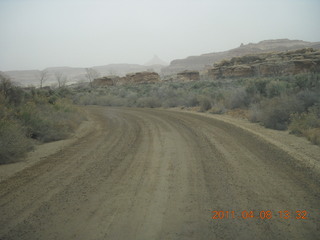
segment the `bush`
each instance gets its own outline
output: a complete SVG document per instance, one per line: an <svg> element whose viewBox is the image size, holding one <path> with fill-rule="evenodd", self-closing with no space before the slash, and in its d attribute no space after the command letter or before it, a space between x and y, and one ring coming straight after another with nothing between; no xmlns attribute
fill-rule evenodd
<svg viewBox="0 0 320 240"><path fill-rule="evenodd" d="M312 142L312 143L320 146L320 128L315 128L317 129L310 129L306 131L304 135L306 136L308 140Z"/></svg>
<svg viewBox="0 0 320 240"><path fill-rule="evenodd" d="M161 102L156 98L152 97L142 97L137 100L137 107L143 107L154 108L159 107L161 106Z"/></svg>
<svg viewBox="0 0 320 240"><path fill-rule="evenodd" d="M162 107L167 108L169 108L176 107L180 105L179 103L180 103L179 99L177 97L174 97L170 98L163 100Z"/></svg>
<svg viewBox="0 0 320 240"><path fill-rule="evenodd" d="M297 95L298 100L299 99L303 105L305 110L306 110L314 105L319 104L320 104L320 93L318 92L307 90L302 90L304 91L300 91Z"/></svg>
<svg viewBox="0 0 320 240"><path fill-rule="evenodd" d="M225 107L222 103L216 103L218 104L214 104L210 111L210 113L215 114L222 114L226 112L227 111Z"/></svg>
<svg viewBox="0 0 320 240"><path fill-rule="evenodd" d="M320 145L320 105L317 105L309 109L308 112L304 112L300 114L293 114L291 117L291 122L289 126L290 132L291 133L300 136L304 136L313 143L316 144Z"/></svg>
<svg viewBox="0 0 320 240"><path fill-rule="evenodd" d="M38 140L42 142L47 142L59 140L66 138L76 127L83 119L81 116L71 105L64 101L59 100L55 104L37 105L34 103L30 102L21 107L20 108L17 114L17 118L21 123L21 125L25 126L27 136L34 139Z"/></svg>
<svg viewBox="0 0 320 240"><path fill-rule="evenodd" d="M285 93L287 86L287 84L285 82L273 80L268 83L267 82L266 89L266 94L268 98L278 97L279 96L284 93Z"/></svg>
<svg viewBox="0 0 320 240"><path fill-rule="evenodd" d="M298 91L299 90L306 90L315 89L320 90L320 74L318 73L314 74L301 74L294 76L294 78L292 80L292 87Z"/></svg>
<svg viewBox="0 0 320 240"><path fill-rule="evenodd" d="M319 105L309 109L308 112L304 112L300 114L296 113L291 115L291 122L289 128L292 134L301 134L307 130L309 129L316 128L320 128L320 109Z"/></svg>
<svg viewBox="0 0 320 240"><path fill-rule="evenodd" d="M247 93L245 89L241 88L239 89L237 89L231 92L231 95L228 101L227 106L228 108L232 109L239 108L243 107L244 108L248 106L250 100Z"/></svg>
<svg viewBox="0 0 320 240"><path fill-rule="evenodd" d="M15 162L26 154L26 152L32 149L32 144L30 140L26 137L25 132L21 126L13 122L9 122L8 120L0 120L0 164L3 164Z"/></svg>
<svg viewBox="0 0 320 240"><path fill-rule="evenodd" d="M290 121L290 115L294 113L299 113L303 110L303 106L301 104L297 99L298 98L285 96L283 97L278 97L270 99L266 99L262 101L259 105L255 105L255 108L251 108L250 115L251 121L257 121L262 123L265 127L279 130L283 130L287 129L287 127ZM255 110L257 112L251 112Z"/></svg>
<svg viewBox="0 0 320 240"><path fill-rule="evenodd" d="M259 94L257 95L266 96L267 94L266 86L270 80L266 79L251 79L247 82L246 91L249 96L253 96Z"/></svg>
<svg viewBox="0 0 320 240"><path fill-rule="evenodd" d="M200 112L205 112L211 109L212 106L211 103L210 99L206 97L201 96L199 99L200 108Z"/></svg>

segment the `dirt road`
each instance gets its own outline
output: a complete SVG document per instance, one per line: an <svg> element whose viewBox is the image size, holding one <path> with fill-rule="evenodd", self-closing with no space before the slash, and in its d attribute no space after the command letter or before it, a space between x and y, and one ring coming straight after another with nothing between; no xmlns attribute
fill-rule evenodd
<svg viewBox="0 0 320 240"><path fill-rule="evenodd" d="M289 154L252 133L225 122L194 114L161 110L88 107L95 127L71 145L0 183L0 239L85 239L223 239L320 239L320 189L319 176L298 164ZM271 211L272 215L271 219L260 219L271 216L262 211ZM213 211L224 211L224 215L216 215ZM223 219L211 219L219 216ZM252 219L250 211L255 215Z"/></svg>

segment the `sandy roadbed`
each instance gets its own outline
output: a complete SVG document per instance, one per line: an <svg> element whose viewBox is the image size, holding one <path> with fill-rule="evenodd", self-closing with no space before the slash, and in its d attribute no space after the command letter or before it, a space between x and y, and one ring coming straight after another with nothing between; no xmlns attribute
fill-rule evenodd
<svg viewBox="0 0 320 240"><path fill-rule="evenodd" d="M32 163L0 183L0 239L160 239L317 239L320 231L320 188L318 172L319 148L296 137L263 129L258 126L223 116L214 116L168 110L86 107L91 119L80 133L67 144L62 144L49 154L37 160L31 159ZM212 211L223 211L224 215L214 219L217 215ZM262 219L266 211L273 215L269 219Z"/></svg>
<svg viewBox="0 0 320 240"><path fill-rule="evenodd" d="M311 143L307 139L302 137L298 137L289 133L289 131L280 131L276 130L268 129L262 126L257 123L252 123L245 119L241 118L236 118L225 114L221 115L191 111L177 109L173 109L173 111L183 112L187 112L193 114L200 115L211 118L219 120L234 125L243 129L249 132L278 147L290 155L297 162L293 163L302 166L300 167L306 168L315 175L316 179L320 180L319 178L320 174L320 147Z"/></svg>

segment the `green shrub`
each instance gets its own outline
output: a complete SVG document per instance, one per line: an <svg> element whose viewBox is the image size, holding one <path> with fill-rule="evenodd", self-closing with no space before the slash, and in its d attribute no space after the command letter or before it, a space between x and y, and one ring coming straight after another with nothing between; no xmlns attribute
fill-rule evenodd
<svg viewBox="0 0 320 240"><path fill-rule="evenodd" d="M211 109L212 106L211 103L210 99L206 97L202 96L200 98L199 96L200 112L205 112Z"/></svg>
<svg viewBox="0 0 320 240"><path fill-rule="evenodd" d="M291 118L291 122L289 126L290 132L291 133L300 136L304 136L312 142L312 143L320 145L320 105L315 106L308 109L308 112L304 112L300 114L296 113L297 114L292 114Z"/></svg>
<svg viewBox="0 0 320 240"><path fill-rule="evenodd" d="M142 107L153 108L160 107L161 105L161 103L157 98L153 97L142 97L137 100L137 107Z"/></svg>
<svg viewBox="0 0 320 240"><path fill-rule="evenodd" d="M247 92L249 96L253 96L258 94L262 96L267 96L267 91L266 87L270 79L266 79L262 78L263 79L250 79L246 84L246 92Z"/></svg>
<svg viewBox="0 0 320 240"><path fill-rule="evenodd" d="M37 105L30 102L21 107L18 113L17 112L17 117L26 130L27 136L40 141L45 142L60 140L65 138L73 131L83 118L81 116L70 104L64 101L59 100L55 104Z"/></svg>
<svg viewBox="0 0 320 240"><path fill-rule="evenodd" d="M304 90L302 91L300 91L297 95L298 100L303 104L305 110L306 110L311 107L317 104L320 104L320 91L316 92L317 91Z"/></svg>
<svg viewBox="0 0 320 240"><path fill-rule="evenodd" d="M222 114L226 112L227 110L225 106L221 103L216 103L218 104L214 104L212 108L211 108L209 112L213 114Z"/></svg>
<svg viewBox="0 0 320 240"><path fill-rule="evenodd" d="M307 130L314 128L320 128L320 105L318 105L311 108L309 108L308 112L304 112L300 114L299 113L293 114L291 116L291 122L289 128L292 134L301 134Z"/></svg>
<svg viewBox="0 0 320 240"><path fill-rule="evenodd" d="M0 164L3 164L15 162L20 158L24 156L28 151L32 149L32 144L30 140L26 137L25 132L22 126L13 122L6 120L0 120Z"/></svg>
<svg viewBox="0 0 320 240"><path fill-rule="evenodd" d="M251 117L253 121L255 120L262 123L265 127L279 130L283 130L287 129L287 127L290 121L290 115L294 113L300 113L303 109L301 103L294 97L282 96L284 97L277 97L270 99L266 99L262 101L259 105L255 106L255 109L251 108L250 113ZM252 111L257 111L256 113L252 113Z"/></svg>
<svg viewBox="0 0 320 240"><path fill-rule="evenodd" d="M179 106L180 104L180 100L176 97L173 97L165 99L162 101L162 107L166 108L170 108Z"/></svg>
<svg viewBox="0 0 320 240"><path fill-rule="evenodd" d="M320 146L320 128L313 128L315 129L310 129L305 132L305 135L309 141L313 142L312 143Z"/></svg>
<svg viewBox="0 0 320 240"><path fill-rule="evenodd" d="M265 88L266 94L266 96L269 98L277 97L286 92L287 84L285 82L274 80L272 80L266 84L266 90Z"/></svg>
<svg viewBox="0 0 320 240"><path fill-rule="evenodd" d="M249 105L250 101L249 97L245 89L241 88L240 89L236 89L230 93L231 95L228 100L227 103L227 107L231 109L240 108L245 108Z"/></svg>
<svg viewBox="0 0 320 240"><path fill-rule="evenodd" d="M296 89L296 91L303 90L308 90L312 89L316 90L320 90L320 74L318 73L310 73L308 74L300 74L293 77L293 79L291 79L292 88Z"/></svg>
<svg viewBox="0 0 320 240"><path fill-rule="evenodd" d="M192 107L197 106L199 105L199 101L196 95L187 95L185 103L186 108L187 107Z"/></svg>

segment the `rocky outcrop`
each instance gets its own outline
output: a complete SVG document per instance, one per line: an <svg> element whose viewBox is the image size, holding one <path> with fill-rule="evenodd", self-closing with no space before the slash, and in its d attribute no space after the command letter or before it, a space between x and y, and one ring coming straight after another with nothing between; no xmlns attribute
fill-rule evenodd
<svg viewBox="0 0 320 240"><path fill-rule="evenodd" d="M99 87L112 86L116 85L119 79L119 77L117 76L106 76L104 77L98 78L93 80L92 85L95 87Z"/></svg>
<svg viewBox="0 0 320 240"><path fill-rule="evenodd" d="M140 72L128 74L120 80L121 82L126 83L155 83L160 81L160 77L158 73L154 72L149 72L145 71L147 72Z"/></svg>
<svg viewBox="0 0 320 240"><path fill-rule="evenodd" d="M199 56L192 56L182 59L173 60L168 67L162 68L161 73L163 75L169 75L176 74L185 70L194 70L201 71L217 62L221 61L224 59L230 59L234 57L239 57L244 56L250 54L257 54L269 52L295 50L303 48L309 48L320 49L320 42L308 42L299 40L280 39L276 40L267 40L256 43L242 44L237 48L232 49L227 51L204 54ZM236 69L236 71L240 71L240 69Z"/></svg>
<svg viewBox="0 0 320 240"><path fill-rule="evenodd" d="M93 86L100 87L110 86L117 85L133 84L146 83L155 83L160 81L160 77L158 73L154 72L148 72L144 72L130 73L123 77L113 76L109 76L95 79L93 82Z"/></svg>
<svg viewBox="0 0 320 240"><path fill-rule="evenodd" d="M186 70L186 71L181 72L177 74L177 80L180 81L196 81L200 80L200 76L199 71L190 71Z"/></svg>
<svg viewBox="0 0 320 240"><path fill-rule="evenodd" d="M275 52L244 56L242 57L235 57L230 60L225 60L215 64L212 68L208 69L207 73L209 77L214 79L243 77L266 76L274 76L293 75L306 72L320 72L320 50L315 50L311 48L302 49L293 51L281 52L275 53Z"/></svg>

